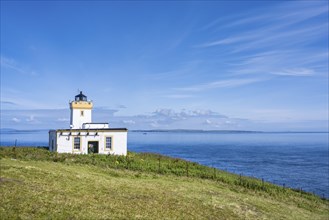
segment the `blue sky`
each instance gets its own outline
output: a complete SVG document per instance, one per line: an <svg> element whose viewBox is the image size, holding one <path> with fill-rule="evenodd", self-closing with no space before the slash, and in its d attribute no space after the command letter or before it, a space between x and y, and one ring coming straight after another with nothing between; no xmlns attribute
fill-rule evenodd
<svg viewBox="0 0 329 220"><path fill-rule="evenodd" d="M144 1L138 2L78 1L1 1L1 128L32 129L64 128L69 127L69 114L68 103L81 89L94 103L93 121L98 122L109 122L112 127L127 127L131 129L177 129L295 131L328 131L328 1L275 1L271 2L249 1L187 2L183 1L157 2Z"/></svg>

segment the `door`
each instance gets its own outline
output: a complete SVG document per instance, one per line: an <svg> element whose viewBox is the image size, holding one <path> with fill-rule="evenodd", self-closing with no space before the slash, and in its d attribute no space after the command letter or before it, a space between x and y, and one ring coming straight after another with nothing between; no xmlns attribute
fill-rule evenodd
<svg viewBox="0 0 329 220"><path fill-rule="evenodd" d="M99 151L99 145L98 141L89 141L88 144L88 154L91 153L98 153Z"/></svg>

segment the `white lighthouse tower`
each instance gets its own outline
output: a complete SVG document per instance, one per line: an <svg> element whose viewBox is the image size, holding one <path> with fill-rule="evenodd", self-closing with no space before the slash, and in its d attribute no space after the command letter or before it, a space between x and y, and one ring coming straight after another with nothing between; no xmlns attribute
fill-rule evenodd
<svg viewBox="0 0 329 220"><path fill-rule="evenodd" d="M81 90L80 94L76 95L74 101L70 102L70 108L71 112L70 125L71 129L81 129L83 128L83 124L90 123L92 122L92 112L93 104L92 102L87 100L87 96L83 95L82 91Z"/></svg>

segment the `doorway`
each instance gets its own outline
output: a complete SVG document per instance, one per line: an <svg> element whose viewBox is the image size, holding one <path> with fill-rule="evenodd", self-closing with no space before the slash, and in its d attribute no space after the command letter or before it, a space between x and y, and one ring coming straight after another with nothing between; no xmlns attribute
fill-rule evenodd
<svg viewBox="0 0 329 220"><path fill-rule="evenodd" d="M99 153L99 145L98 141L88 141L88 154L93 153Z"/></svg>

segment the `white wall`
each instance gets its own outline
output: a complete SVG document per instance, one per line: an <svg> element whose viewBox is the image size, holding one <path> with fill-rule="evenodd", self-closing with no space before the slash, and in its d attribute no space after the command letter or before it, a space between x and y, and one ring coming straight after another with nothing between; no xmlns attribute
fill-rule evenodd
<svg viewBox="0 0 329 220"><path fill-rule="evenodd" d="M79 129L83 128L83 124L86 123L91 123L92 121L92 116L91 109L71 109L71 125L73 125L72 129ZM83 116L81 116L81 111L83 111Z"/></svg>
<svg viewBox="0 0 329 220"><path fill-rule="evenodd" d="M95 136L96 132L89 132L89 135L86 135L88 130L80 132L80 136L77 132L72 131L71 135L68 135L69 132L63 132L61 136L61 132L57 132L57 152L62 153L67 153L88 154L88 141L98 141L99 145L99 154L127 155L127 131L99 131ZM106 136L112 136L112 149L108 151L105 147ZM74 137L80 137L81 146L80 150L73 150L74 142Z"/></svg>

